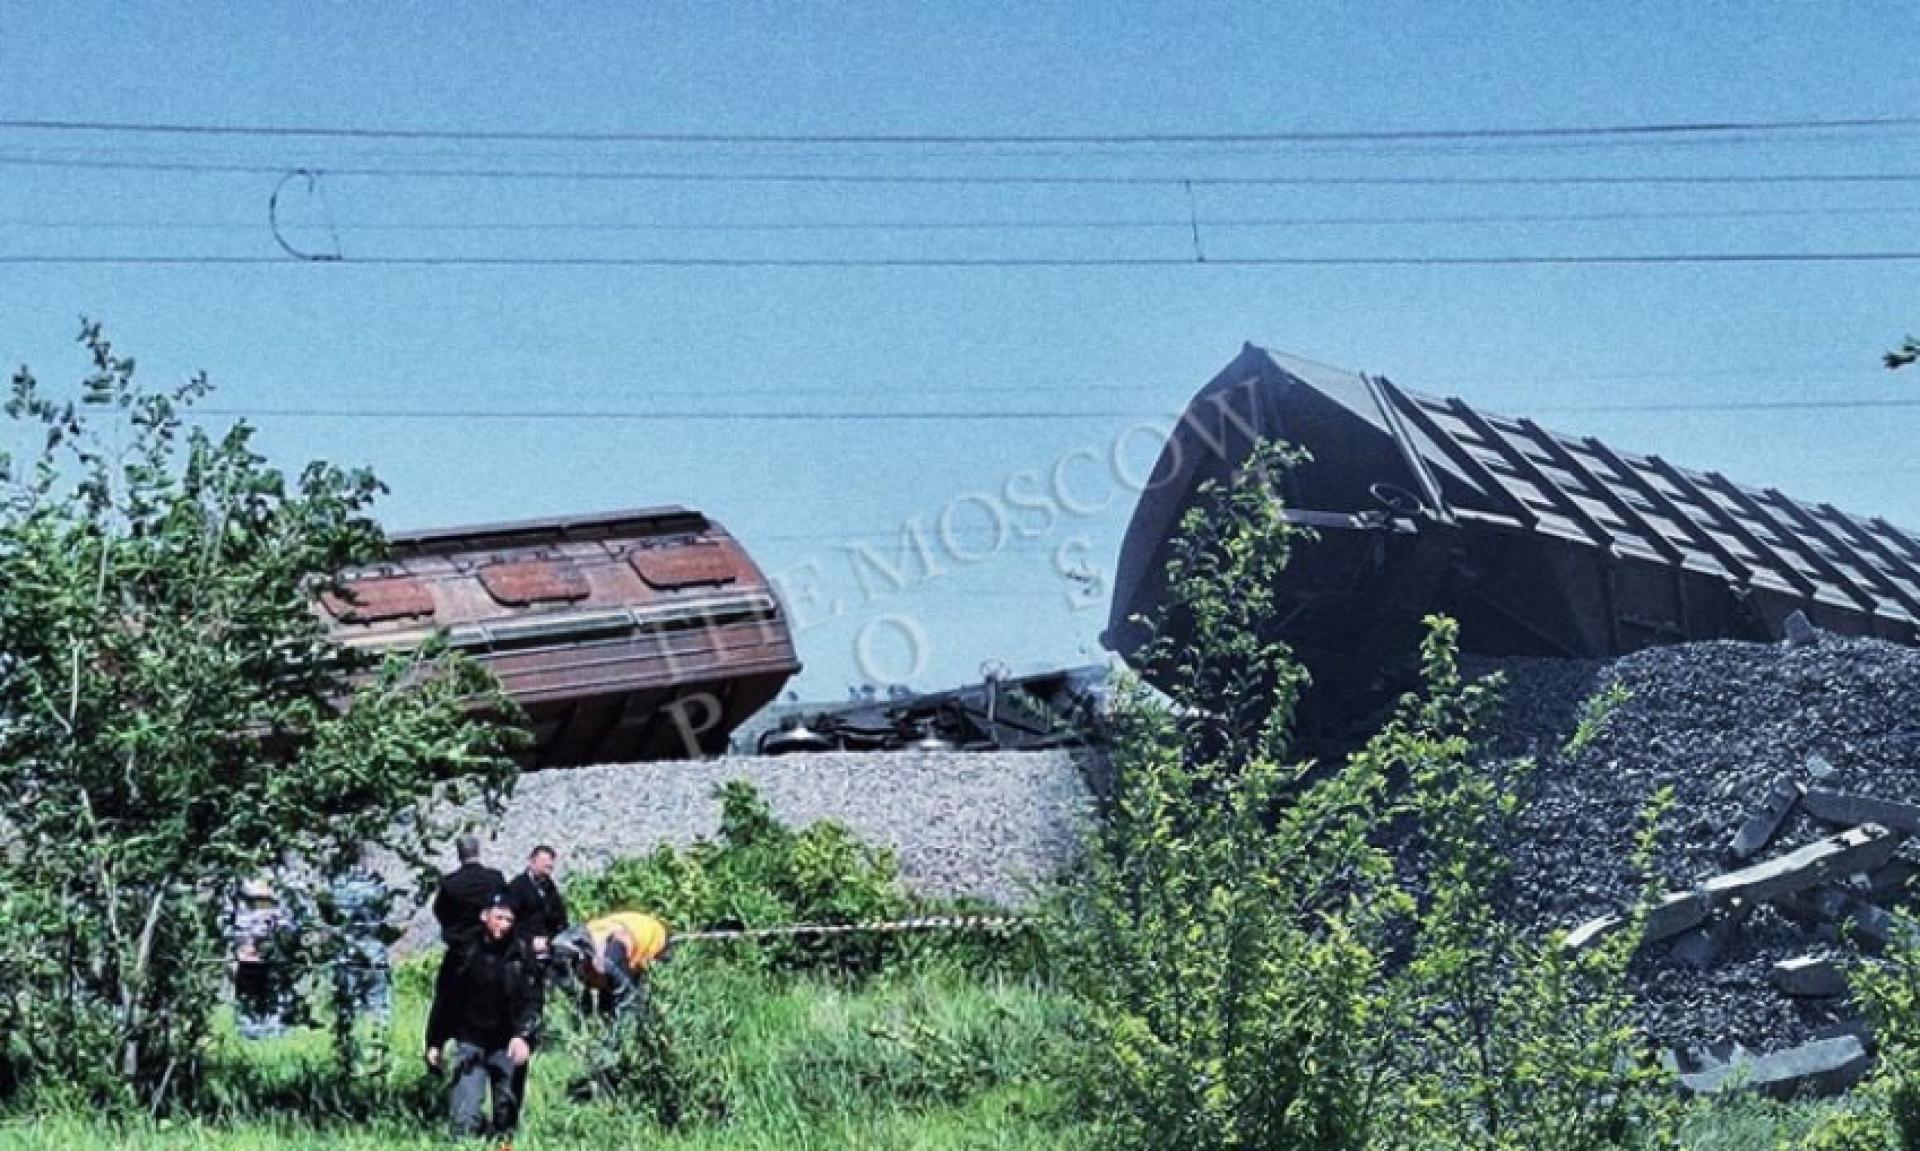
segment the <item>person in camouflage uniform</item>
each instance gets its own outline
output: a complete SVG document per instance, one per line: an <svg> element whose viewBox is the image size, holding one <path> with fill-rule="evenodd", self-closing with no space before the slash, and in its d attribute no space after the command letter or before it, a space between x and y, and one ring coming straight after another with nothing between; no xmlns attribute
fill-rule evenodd
<svg viewBox="0 0 1920 1151"><path fill-rule="evenodd" d="M372 1018L383 1024L390 1022L392 999L391 968L388 947L394 934L389 924L393 895L384 879L362 862L337 875L329 886L329 925L339 934L341 946L334 967L334 992L346 1003L352 1004L355 1014Z"/></svg>
<svg viewBox="0 0 1920 1151"><path fill-rule="evenodd" d="M234 1005L237 1031L243 1039L258 1040L285 1035L296 1007L295 987L285 952L296 930L292 917L282 903L271 881L255 877L240 884L231 902L226 932L234 957Z"/></svg>
<svg viewBox="0 0 1920 1151"><path fill-rule="evenodd" d="M364 850L354 864L331 878L321 910L333 939L331 975L335 1031L370 1074L384 1069L392 1010L392 973L388 948L395 933L389 922L393 893L383 878L369 866ZM372 1042L351 1042L359 1020L371 1022Z"/></svg>

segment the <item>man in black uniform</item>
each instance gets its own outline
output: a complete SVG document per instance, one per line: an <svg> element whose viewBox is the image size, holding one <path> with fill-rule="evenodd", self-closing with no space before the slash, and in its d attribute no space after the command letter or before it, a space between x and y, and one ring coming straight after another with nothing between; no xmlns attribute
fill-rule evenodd
<svg viewBox="0 0 1920 1151"><path fill-rule="evenodd" d="M542 844L535 847L529 855L526 869L508 884L507 890L515 915L515 935L528 945L534 958L542 965L541 974L544 979L547 973L545 966L550 960L549 942L568 927L567 905L553 878L557 855L553 846ZM524 1064L518 1068L514 1084L515 1095L524 1099L527 1070Z"/></svg>
<svg viewBox="0 0 1920 1151"><path fill-rule="evenodd" d="M529 856L526 870L511 881L507 889L513 901L516 934L529 943L536 957L543 959L547 957L550 940L569 927L567 905L553 878L557 852L553 847L542 844L534 848Z"/></svg>
<svg viewBox="0 0 1920 1151"><path fill-rule="evenodd" d="M448 999L450 983L464 953L483 936L482 915L496 895L504 895L506 880L500 872L479 863L480 843L476 836L468 834L456 838L455 849L460 866L440 879L432 904L433 913L440 926L445 950L436 976L430 1018L437 1017Z"/></svg>
<svg viewBox="0 0 1920 1151"><path fill-rule="evenodd" d="M437 1073L443 1065L445 1043L454 1042L453 1081L450 1102L451 1131L456 1140L481 1135L510 1136L517 1125L522 1098L517 1086L524 1081L519 1073L529 1062L542 1008L542 984L535 961L525 943L515 935L512 903L504 891L497 891L476 919L477 939L460 950L428 1021L425 1056L428 1067ZM492 1104L490 1125L482 1110L490 1087Z"/></svg>
<svg viewBox="0 0 1920 1151"><path fill-rule="evenodd" d="M433 913L441 928L442 938L450 953L477 940L482 932L480 916L495 895L507 888L505 877L497 870L479 863L480 845L478 837L468 834L456 839L455 846L459 867L441 878L432 905Z"/></svg>

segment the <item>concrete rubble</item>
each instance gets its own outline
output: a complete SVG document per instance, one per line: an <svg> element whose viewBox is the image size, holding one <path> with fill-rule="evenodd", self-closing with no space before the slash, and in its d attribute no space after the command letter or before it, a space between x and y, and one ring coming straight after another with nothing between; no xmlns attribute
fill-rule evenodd
<svg viewBox="0 0 1920 1151"><path fill-rule="evenodd" d="M1708 971L1731 949L1750 914L1758 906L1776 904L1828 940L1848 939L1872 951L1886 948L1902 928L1889 912L1829 883L1838 876L1867 883L1869 874L1888 865L1909 834L1869 822L1740 869L1710 877L1690 892L1669 894L1645 911L1640 940L1642 949L1670 940L1663 959L1672 966ZM1870 1051L1856 1035L1825 1038L1758 1057L1738 1046L1727 1057L1682 1059L1677 1051L1671 1057L1683 1089L1699 1094L1746 1088L1781 1097L1842 1092L1857 1082L1871 1063ZM1780 961L1772 967L1772 984L1781 994L1803 999L1842 1000L1849 992L1844 968L1829 957L1808 955ZM1578 951L1631 922L1629 913L1614 913L1587 921L1566 935L1564 946ZM1827 810L1853 814L1877 810L1874 800L1828 792L1836 800ZM1777 781L1762 812L1776 808L1785 789ZM1795 783L1790 794L1797 800L1802 791Z"/></svg>
<svg viewBox="0 0 1920 1151"><path fill-rule="evenodd" d="M1644 814L1657 791L1670 788L1674 799L1661 822L1651 878L1668 891L1647 913L1641 944L1630 971L1644 1026L1691 1091L1749 1088L1782 1097L1843 1091L1865 1072L1873 1047L1847 988L1846 971L1902 940L1903 909L1918 908L1910 881L1920 872L1920 651L1884 643L1818 634L1794 644L1706 643L1651 649L1615 661L1471 661L1469 674L1503 673L1505 707L1489 740L1494 756L1530 759L1531 769L1513 776L1524 804L1509 842L1514 874L1501 897L1513 919L1543 932L1564 930L1567 946L1585 946L1621 928L1648 879L1630 863ZM1590 740L1568 748L1584 702L1610 689L1621 700Z"/></svg>
<svg viewBox="0 0 1920 1151"><path fill-rule="evenodd" d="M1678 1077L1682 1089L1695 1094L1710 1094L1736 1089L1750 1089L1783 1099L1809 1094L1828 1095L1845 1091L1861 1080L1871 1063L1871 1057L1862 1041L1852 1035L1814 1041L1794 1048L1757 1056L1747 1054L1692 1072L1682 1072Z"/></svg>

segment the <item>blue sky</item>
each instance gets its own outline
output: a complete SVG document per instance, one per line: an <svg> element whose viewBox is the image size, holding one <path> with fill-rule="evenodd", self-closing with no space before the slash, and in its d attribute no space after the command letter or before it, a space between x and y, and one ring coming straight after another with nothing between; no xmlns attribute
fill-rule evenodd
<svg viewBox="0 0 1920 1151"><path fill-rule="evenodd" d="M400 528L683 502L725 522L797 601L806 695L836 696L861 679L944 686L994 659L1021 669L1098 658L1101 588L1161 424L1248 340L1813 498L1920 526L1920 377L1882 372L1877 355L1920 324L1919 262L1235 268L1222 258L1920 252L1920 182L1832 177L1920 175L1920 124L1875 129L1651 138L1159 145L507 142L0 130L0 358L58 382L78 376L77 317L98 317L155 381L209 371L220 418L245 414L277 461L371 464L393 488L381 515ZM0 0L0 120L557 133L992 136L1275 133L1872 119L1920 116L1920 14L1911 4L537 5L30 4ZM1117 267L595 267L599 259L1186 259L1196 224L1211 264ZM240 258L264 263L116 264L8 263L16 256ZM562 266L394 266L389 258L576 261ZM920 182L742 182L769 173L911 178ZM277 245L267 206L278 187L281 240L344 261L303 263ZM958 182L984 176L1159 180L1132 184ZM1626 176L1737 181L1651 184L1553 182ZM927 566L899 544L916 523L933 550ZM728 177L703 181L608 178L640 171ZM1221 183L1275 178L1436 183Z"/></svg>

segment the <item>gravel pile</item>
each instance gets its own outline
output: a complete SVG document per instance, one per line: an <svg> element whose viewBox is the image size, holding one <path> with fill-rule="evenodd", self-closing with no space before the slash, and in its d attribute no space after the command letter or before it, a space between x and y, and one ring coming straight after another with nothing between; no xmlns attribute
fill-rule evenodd
<svg viewBox="0 0 1920 1151"><path fill-rule="evenodd" d="M1875 641L1822 636L1806 647L1719 642L1651 649L1608 663L1549 661L1481 661L1468 672L1507 674L1506 705L1492 735L1496 751L1537 758L1512 847L1515 869L1508 899L1521 921L1542 929L1572 926L1630 903L1639 881L1628 864L1641 814L1656 788L1672 786L1677 801L1664 823L1656 868L1671 891L1683 891L1731 867L1724 855L1735 831L1782 773L1808 785L1909 802L1920 800L1920 651ZM1758 908L1719 960L1699 971L1671 961L1666 944L1651 946L1637 967L1649 1030L1664 1043L1699 1046L1732 1041L1761 1052L1805 1041L1849 1015L1841 1002L1787 999L1769 983L1771 964L1801 953L1840 950L1766 906ZM1584 750L1570 756L1561 751L1587 698L1616 682L1628 693ZM1832 832L1796 812L1760 858L1772 857Z"/></svg>
<svg viewBox="0 0 1920 1151"><path fill-rule="evenodd" d="M535 844L550 843L559 848L561 872L595 867L617 856L644 854L660 844L685 845L717 831L719 812L715 791L724 781L745 780L755 786L784 821L795 828L827 817L841 821L865 841L895 849L908 888L932 896L974 896L1017 907L1035 884L1052 877L1075 858L1091 800L1071 752L971 753L902 751L882 753L829 753L780 757L727 757L706 761L607 765L526 773L502 818L483 830L483 859L512 876ZM434 937L424 910L414 918L400 949L418 948ZM453 864L450 846L444 864Z"/></svg>

